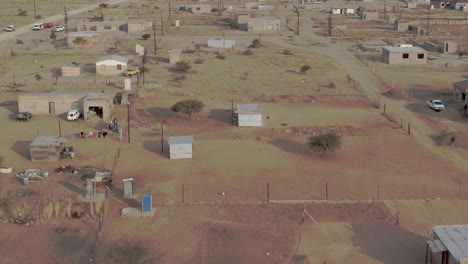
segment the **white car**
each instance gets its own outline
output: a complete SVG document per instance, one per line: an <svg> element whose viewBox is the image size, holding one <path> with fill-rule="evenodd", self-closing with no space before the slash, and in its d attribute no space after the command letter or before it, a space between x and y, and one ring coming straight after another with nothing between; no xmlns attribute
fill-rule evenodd
<svg viewBox="0 0 468 264"><path fill-rule="evenodd" d="M56 26L54 29L55 33L56 32L64 31L65 29L66 28L62 25L58 25L60 26Z"/></svg>
<svg viewBox="0 0 468 264"><path fill-rule="evenodd" d="M431 100L427 101L428 106L435 111L441 111L445 109L445 106L441 100Z"/></svg>
<svg viewBox="0 0 468 264"><path fill-rule="evenodd" d="M15 31L15 26L14 25L11 25L7 26L4 30L4 31L9 32Z"/></svg>
<svg viewBox="0 0 468 264"><path fill-rule="evenodd" d="M32 29L32 30L36 31L44 29L44 24L42 23L37 23L39 24L35 24Z"/></svg>
<svg viewBox="0 0 468 264"><path fill-rule="evenodd" d="M77 110L70 110L67 115L67 120L71 121L76 120L78 120L80 116L80 112Z"/></svg>

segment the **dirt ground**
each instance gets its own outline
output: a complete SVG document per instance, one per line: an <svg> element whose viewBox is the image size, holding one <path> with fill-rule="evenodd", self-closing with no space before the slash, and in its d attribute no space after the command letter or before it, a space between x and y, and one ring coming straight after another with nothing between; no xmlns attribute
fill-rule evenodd
<svg viewBox="0 0 468 264"><path fill-rule="evenodd" d="M131 143L119 142L115 137L76 139L73 134L82 131L104 131L108 124L102 120L67 122L63 117L34 116L29 123L15 122L18 95L24 93L122 92L123 86L62 86L0 87L0 154L5 158L3 166L13 167L14 173L0 176L0 232L0 263L28 263L27 259L35 259L37 263L84 263L94 254L96 262L110 262L123 246L131 244L127 255L138 254L157 263L357 263L414 263L422 261L429 228L437 224L463 224L468 219L463 210L465 205L468 146L465 117L461 116L460 106L451 100L451 84L467 77L465 68L415 67L392 67L376 62L369 63L353 49L361 39L320 37L327 14L305 10L301 19L301 37L294 36L295 12L282 10L251 12L260 17L275 13L288 23L280 33L258 35L226 29L227 21L235 17L233 12L221 17L212 14L194 17L189 14L174 14L174 19L181 18L183 27L170 29L158 44L160 49L154 55L152 39L143 42L138 34L118 36L122 41L120 54L139 59L132 53L136 44L144 44L150 52L147 64L146 84L134 85L135 100L130 104ZM101 46L88 50L70 49L55 50L46 31L20 36L26 44L16 44L16 38L1 42L0 85L16 80L34 80L34 74L40 74L45 81L51 78L51 70L72 61L88 65L106 54ZM103 227L96 240L96 227L101 204L83 201L84 182L70 175L53 173L55 168L66 165L81 166L87 165L112 170L114 177ZM38 135L59 135L59 121L63 135L69 138L67 144L75 147L76 159L51 163L30 161L29 144ZM73 18L83 18L98 15L100 11L116 20L140 18L150 19L167 8L165 3L155 3L160 9L143 9L143 2L136 1L107 9L87 12ZM231 106L239 103L258 103L262 110L264 123L261 128L231 126ZM332 130L342 137L342 147L324 158L306 148L309 136ZM193 159L168 160L168 136L194 135ZM141 206L141 193L152 192L155 216L142 218L120 218L121 208ZM190 120L184 115L169 110L173 104L184 99L198 99L206 106ZM42 168L52 173L41 183L21 185L13 175L28 168ZM224 34L236 40L237 48L224 51L225 59L216 58L218 50L204 47L209 37L218 37ZM187 74L176 73L168 62L169 48L184 48L183 60L189 62L192 68ZM388 33L382 21L369 23L354 19L351 28ZM135 199L122 199L124 178L135 178ZM448 109L435 114L424 104L427 99L443 99ZM123 128L127 129L127 110L125 106L115 106L115 116ZM252 55L241 54L259 36L262 47L252 50ZM34 217L30 224L15 225L8 219L23 219L25 215ZM108 78L87 72L74 80ZM79 219L69 217L72 210L82 210L85 215ZM312 66L305 74L299 73L302 65ZM33 245L32 236L40 238L39 245ZM317 223L304 215L304 207ZM16 50L17 56L8 55L11 47ZM33 41L41 38L37 52ZM412 134L408 136L407 123L412 125ZM16 243L19 236L25 237L25 243ZM396 209L400 217L397 226ZM163 120L164 136L161 142ZM198 51L194 43L202 46Z"/></svg>

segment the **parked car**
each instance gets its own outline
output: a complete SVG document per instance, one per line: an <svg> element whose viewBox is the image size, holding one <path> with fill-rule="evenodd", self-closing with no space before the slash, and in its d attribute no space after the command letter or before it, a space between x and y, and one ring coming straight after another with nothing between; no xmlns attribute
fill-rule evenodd
<svg viewBox="0 0 468 264"><path fill-rule="evenodd" d="M54 31L57 32L64 31L65 29L66 28L62 25L57 25L59 26L55 26Z"/></svg>
<svg viewBox="0 0 468 264"><path fill-rule="evenodd" d="M26 122L30 120L32 118L32 114L29 112L19 112L16 116L16 120L18 121L22 121Z"/></svg>
<svg viewBox="0 0 468 264"><path fill-rule="evenodd" d="M81 114L80 113L78 110L70 110L67 115L67 120L71 121L74 120L78 120Z"/></svg>
<svg viewBox="0 0 468 264"><path fill-rule="evenodd" d="M41 30L44 29L44 24L42 23L38 23L34 25L32 29L35 31Z"/></svg>
<svg viewBox="0 0 468 264"><path fill-rule="evenodd" d="M7 26L4 30L4 31L9 32L15 31L16 30L14 25L11 25Z"/></svg>
<svg viewBox="0 0 468 264"><path fill-rule="evenodd" d="M135 75L139 73L139 70L137 69L130 69L125 72L121 74L125 76L130 76Z"/></svg>
<svg viewBox="0 0 468 264"><path fill-rule="evenodd" d="M428 106L435 111L441 111L445 109L445 106L441 100L431 100L427 101Z"/></svg>
<svg viewBox="0 0 468 264"><path fill-rule="evenodd" d="M43 23L43 28L54 28L54 24L52 23Z"/></svg>

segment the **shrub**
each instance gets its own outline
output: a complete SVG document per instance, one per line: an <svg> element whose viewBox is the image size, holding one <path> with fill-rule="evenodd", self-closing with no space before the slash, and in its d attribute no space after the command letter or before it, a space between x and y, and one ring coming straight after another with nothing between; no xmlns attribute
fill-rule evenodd
<svg viewBox="0 0 468 264"><path fill-rule="evenodd" d="M331 88L336 88L336 84L333 82L329 82L328 87Z"/></svg>
<svg viewBox="0 0 468 264"><path fill-rule="evenodd" d="M252 48L259 48L260 46L260 40L258 39L254 39L249 47Z"/></svg>
<svg viewBox="0 0 468 264"><path fill-rule="evenodd" d="M191 68L190 64L188 62L184 61L180 61L176 63L175 68L176 72L183 73L184 73L188 72Z"/></svg>
<svg viewBox="0 0 468 264"><path fill-rule="evenodd" d="M204 106L203 102L196 100L185 100L177 102L175 105L174 104L171 108L172 111L177 112L181 112L189 115L189 119L191 119L192 112L193 113L198 113L202 110Z"/></svg>
<svg viewBox="0 0 468 264"><path fill-rule="evenodd" d="M212 8L211 11L212 13L219 12L219 9L217 8Z"/></svg>
<svg viewBox="0 0 468 264"><path fill-rule="evenodd" d="M38 74L35 74L34 76L37 81L41 80L42 78L42 76Z"/></svg>
<svg viewBox="0 0 468 264"><path fill-rule="evenodd" d="M21 44L21 45L25 43L21 40L19 39L17 39L16 42L16 44Z"/></svg>
<svg viewBox="0 0 468 264"><path fill-rule="evenodd" d="M196 64L203 64L204 61L201 59L197 59L193 62Z"/></svg>
<svg viewBox="0 0 468 264"><path fill-rule="evenodd" d="M102 3L98 5L100 6L98 7L103 8L107 8L108 6L109 5L105 3Z"/></svg>
<svg viewBox="0 0 468 264"><path fill-rule="evenodd" d="M239 29L239 25L237 21L230 21L229 24L230 28L233 29Z"/></svg>
<svg viewBox="0 0 468 264"><path fill-rule="evenodd" d="M312 68L308 65L303 65L300 69L301 74L305 74L307 71L311 69Z"/></svg>
<svg viewBox="0 0 468 264"><path fill-rule="evenodd" d="M43 17L40 15L36 15L35 18L37 19L41 19Z"/></svg>
<svg viewBox="0 0 468 264"><path fill-rule="evenodd" d="M182 52L184 54L192 54L196 53L196 50L192 49L183 49Z"/></svg>
<svg viewBox="0 0 468 264"><path fill-rule="evenodd" d="M149 39L151 36L150 34L144 34L143 36L142 34L142 38L145 40Z"/></svg>
<svg viewBox="0 0 468 264"><path fill-rule="evenodd" d="M341 137L338 135L332 132L327 132L327 133L315 136L312 136L309 140L309 141L308 145L311 150L315 152L322 152L322 156L326 156L327 152L333 151L341 146Z"/></svg>
<svg viewBox="0 0 468 264"><path fill-rule="evenodd" d="M224 55L220 53L215 57L222 60L224 60L226 58L225 55Z"/></svg>
<svg viewBox="0 0 468 264"><path fill-rule="evenodd" d="M27 16L27 11L25 10L17 10L19 11L17 15L18 16Z"/></svg>
<svg viewBox="0 0 468 264"><path fill-rule="evenodd" d="M186 75L183 75L175 77L172 81L176 82L181 81L186 79Z"/></svg>
<svg viewBox="0 0 468 264"><path fill-rule="evenodd" d="M252 50L248 49L244 51L240 54L245 55L247 55L248 56L253 54Z"/></svg>
<svg viewBox="0 0 468 264"><path fill-rule="evenodd" d="M286 55L292 55L292 52L289 50L283 50L283 54Z"/></svg>

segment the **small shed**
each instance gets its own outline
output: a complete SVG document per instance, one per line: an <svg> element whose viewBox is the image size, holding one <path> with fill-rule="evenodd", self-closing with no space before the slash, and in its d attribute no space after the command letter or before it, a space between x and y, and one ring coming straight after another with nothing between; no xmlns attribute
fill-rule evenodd
<svg viewBox="0 0 468 264"><path fill-rule="evenodd" d="M248 27L247 27L249 32L257 32L276 31L280 31L281 19L274 17L268 17L264 18L260 18L250 19L248 22Z"/></svg>
<svg viewBox="0 0 468 264"><path fill-rule="evenodd" d="M148 22L143 20L129 20L127 24L127 32L131 33L132 32L141 32L146 30L152 27L152 22Z"/></svg>
<svg viewBox="0 0 468 264"><path fill-rule="evenodd" d="M182 52L182 49L172 49L168 51L169 55L169 60L170 64L174 64L180 61L180 57Z"/></svg>
<svg viewBox="0 0 468 264"><path fill-rule="evenodd" d="M80 68L79 63L73 62L72 63L64 64L62 67L62 75L63 77L74 76L79 76L80 74Z"/></svg>
<svg viewBox="0 0 468 264"><path fill-rule="evenodd" d="M400 47L382 47L382 62L389 64L427 64L427 51L419 47L411 47L402 46Z"/></svg>
<svg viewBox="0 0 468 264"><path fill-rule="evenodd" d="M61 158L61 154L64 151L67 138L63 137L49 136L37 136L34 140L30 145L30 153L32 161L57 161Z"/></svg>
<svg viewBox="0 0 468 264"><path fill-rule="evenodd" d="M403 19L398 19L400 20L395 21L394 26L395 24L395 30L399 32L405 32L409 30L410 25L410 21Z"/></svg>
<svg viewBox="0 0 468 264"><path fill-rule="evenodd" d="M211 5L203 4L195 4L190 7L190 11L194 14L212 13L211 12Z"/></svg>
<svg viewBox="0 0 468 264"><path fill-rule="evenodd" d="M448 226L435 226L432 228L433 234L433 239L426 242L426 255L425 259L427 264L464 264L468 263L468 225L452 225Z"/></svg>
<svg viewBox="0 0 468 264"><path fill-rule="evenodd" d="M468 80L466 80L462 81L453 83L454 91L453 95L453 99L458 102L464 104L468 104Z"/></svg>
<svg viewBox="0 0 468 264"><path fill-rule="evenodd" d="M194 137L192 136L178 136L176 137L169 137L168 143L169 145L169 158L171 159L175 159L192 158L193 142Z"/></svg>
<svg viewBox="0 0 468 264"><path fill-rule="evenodd" d="M377 20L379 17L379 13L377 12L368 12L366 11L362 13L361 18L364 20Z"/></svg>
<svg viewBox="0 0 468 264"><path fill-rule="evenodd" d="M129 59L125 57L116 55L108 55L110 56L105 56L98 59L96 63L96 73L102 74L105 75L117 75L122 73L126 71L127 70L127 66Z"/></svg>
<svg viewBox="0 0 468 264"><path fill-rule="evenodd" d="M250 19L250 15L248 14L238 14L237 19L238 24L242 24L247 23Z"/></svg>
<svg viewBox="0 0 468 264"><path fill-rule="evenodd" d="M262 125L262 114L260 108L258 104L238 104L236 107L234 114L234 118L237 119L238 126L248 126L261 127Z"/></svg>
<svg viewBox="0 0 468 264"><path fill-rule="evenodd" d="M123 179L124 189L124 198L130 199L133 198L133 178L126 178L128 179Z"/></svg>
<svg viewBox="0 0 468 264"><path fill-rule="evenodd" d="M208 41L208 47L211 48L233 48L235 45L235 41L234 39L224 38L209 38Z"/></svg>

